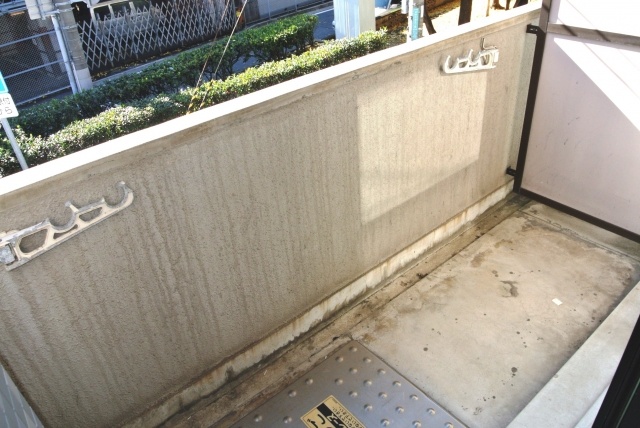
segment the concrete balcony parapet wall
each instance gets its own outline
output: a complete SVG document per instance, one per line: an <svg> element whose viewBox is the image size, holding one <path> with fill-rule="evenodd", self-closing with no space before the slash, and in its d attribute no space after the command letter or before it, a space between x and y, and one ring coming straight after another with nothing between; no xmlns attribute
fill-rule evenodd
<svg viewBox="0 0 640 428"><path fill-rule="evenodd" d="M526 25L537 21L539 10L532 6L393 48L287 82L39 166L0 180L0 231L23 229L49 217L54 225L68 222L67 200L81 207L104 197L111 204L119 200L115 184L123 180L136 196L131 206L15 270L0 272L0 359L47 426L112 426L129 422L153 426L213 389L359 296L353 292L327 311L315 309L372 270L381 274L364 291L389 278L420 255L420 250L385 269L386 263L470 207L509 187L510 179L504 172L516 163L535 38L525 33ZM451 75L441 73L446 56L461 57L479 50L481 38L500 49L496 69ZM296 323L303 314L311 314L308 323ZM259 349L259 356L243 351Z"/></svg>

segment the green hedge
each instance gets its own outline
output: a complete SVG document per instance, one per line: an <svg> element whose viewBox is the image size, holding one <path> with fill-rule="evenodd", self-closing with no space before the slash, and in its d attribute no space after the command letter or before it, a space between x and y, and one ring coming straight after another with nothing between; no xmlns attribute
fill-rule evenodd
<svg viewBox="0 0 640 428"><path fill-rule="evenodd" d="M290 52L299 52L314 43L314 32L318 19L313 15L298 15L261 27L245 30L234 35L223 57L223 53L229 38L225 37L211 44L179 54L172 58L152 65L139 72L123 76L86 91L61 99L53 100L21 111L20 116L12 121L12 127L21 128L25 133L40 136L48 136L62 129L74 121L93 117L115 105L197 86L201 71L205 81L215 78L225 78L232 74L232 67L240 59L255 56L259 62L279 60ZM220 66L216 74L218 62Z"/></svg>
<svg viewBox="0 0 640 428"><path fill-rule="evenodd" d="M352 59L383 49L387 46L388 38L384 31L362 33L357 39L344 39L328 42L311 51L276 62L265 63L259 67L248 69L244 72L230 77L224 81L214 81L208 82L191 91L192 105L198 109L220 103L254 91Z"/></svg>
<svg viewBox="0 0 640 428"><path fill-rule="evenodd" d="M16 135L29 165L35 165L165 121L186 114L191 104L193 111L229 100L272 85L355 58L383 49L387 46L387 34L383 31L364 33L355 39L332 41L324 44L313 50L280 61L267 63L230 77L223 81L210 81L197 88L192 88L176 93L151 97L128 105L116 106L92 118L79 121L48 137L37 137L29 136L19 129ZM0 140L0 175L5 176L20 170L19 164L12 154L9 144L6 140Z"/></svg>

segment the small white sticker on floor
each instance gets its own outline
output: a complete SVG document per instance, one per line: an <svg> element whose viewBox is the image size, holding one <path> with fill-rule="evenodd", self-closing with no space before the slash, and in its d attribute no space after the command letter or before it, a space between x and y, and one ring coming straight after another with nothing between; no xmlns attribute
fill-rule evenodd
<svg viewBox="0 0 640 428"><path fill-rule="evenodd" d="M301 419L308 428L366 428L363 424L348 411L346 407L339 402L335 397L330 396L302 417Z"/></svg>
<svg viewBox="0 0 640 428"><path fill-rule="evenodd" d="M557 298L555 298L551 301L557 305L561 305L562 303L562 301Z"/></svg>

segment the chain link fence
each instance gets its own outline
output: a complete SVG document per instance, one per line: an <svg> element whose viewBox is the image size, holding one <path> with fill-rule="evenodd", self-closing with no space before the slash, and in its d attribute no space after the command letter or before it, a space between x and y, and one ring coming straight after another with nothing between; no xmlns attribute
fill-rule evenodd
<svg viewBox="0 0 640 428"><path fill-rule="evenodd" d="M114 3L103 6L99 5L90 9L90 19L77 22L87 59L88 66L92 73L108 70L112 68L199 43L230 32L236 20L235 8L232 1L218 0L168 0L160 2L136 2Z"/></svg>
<svg viewBox="0 0 640 428"><path fill-rule="evenodd" d="M70 85L53 25L50 20L30 20L23 1L21 6L12 1L15 7L0 14L0 68L12 96L16 104L22 104L50 94L69 89ZM10 3L6 2L1 5L8 8Z"/></svg>

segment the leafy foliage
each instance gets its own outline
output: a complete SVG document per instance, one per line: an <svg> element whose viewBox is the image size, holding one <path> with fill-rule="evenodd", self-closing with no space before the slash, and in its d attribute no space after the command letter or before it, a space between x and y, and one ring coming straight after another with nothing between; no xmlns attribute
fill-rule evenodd
<svg viewBox="0 0 640 428"><path fill-rule="evenodd" d="M326 42L315 49L278 61L269 62L229 77L223 81L219 80L209 81L196 88L190 88L177 92L148 97L142 100L111 107L92 118L76 121L63 129L47 137L26 135L21 129L17 129L16 137L23 150L29 165L35 165L165 121L186 114L190 105L195 110L213 105L352 59L383 49L387 46L388 37L384 31L362 33L358 38ZM6 139L0 138L0 176L5 176L20 170L19 164L13 155L9 143Z"/></svg>
<svg viewBox="0 0 640 428"><path fill-rule="evenodd" d="M22 110L19 117L11 121L13 126L35 136L49 136L75 121L93 117L121 103L126 103L165 93L173 93L189 87L196 87L202 72L203 81L225 78L233 74L233 65L241 58L247 59L253 55L261 62L278 60L289 52L297 52L313 44L314 30L318 20L315 15L297 15L265 26L246 30L236 34L229 43L229 37L225 37L205 46L179 54L172 58L152 65L137 73L128 74L91 89L61 99L57 99Z"/></svg>

